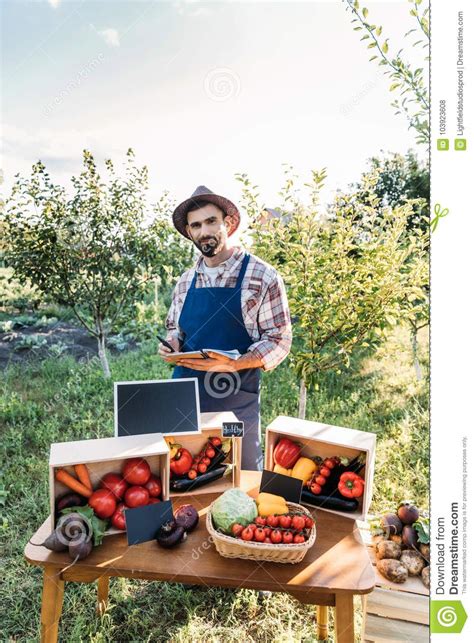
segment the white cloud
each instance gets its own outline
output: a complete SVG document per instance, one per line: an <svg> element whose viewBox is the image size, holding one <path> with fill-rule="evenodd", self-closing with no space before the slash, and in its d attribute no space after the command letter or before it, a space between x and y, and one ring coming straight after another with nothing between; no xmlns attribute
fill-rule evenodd
<svg viewBox="0 0 474 643"><path fill-rule="evenodd" d="M61 0L48 0L48 4L49 3L51 7L56 8L58 8L61 2Z"/></svg>
<svg viewBox="0 0 474 643"><path fill-rule="evenodd" d="M112 47L120 47L120 38L118 30L114 28L110 27L106 28L102 30L98 30L92 23L91 28L104 40L106 44Z"/></svg>

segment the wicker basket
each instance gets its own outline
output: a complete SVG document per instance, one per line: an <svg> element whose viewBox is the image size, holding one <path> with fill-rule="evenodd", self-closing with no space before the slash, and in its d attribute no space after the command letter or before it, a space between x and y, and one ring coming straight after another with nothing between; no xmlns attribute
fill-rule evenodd
<svg viewBox="0 0 474 643"><path fill-rule="evenodd" d="M316 528L314 524L308 540L300 544L272 544L256 542L252 541L248 542L241 539L226 535L216 530L213 525L211 516L213 504L208 509L206 520L206 526L218 552L221 556L229 558L239 558L260 561L264 561L280 563L291 563L293 564L301 562L309 549L314 545L316 537ZM287 502L290 512L301 513L313 518L310 513L304 506L295 503Z"/></svg>

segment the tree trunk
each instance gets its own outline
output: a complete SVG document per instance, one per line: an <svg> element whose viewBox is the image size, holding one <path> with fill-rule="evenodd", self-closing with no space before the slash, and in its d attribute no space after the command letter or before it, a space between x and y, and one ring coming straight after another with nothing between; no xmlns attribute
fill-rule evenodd
<svg viewBox="0 0 474 643"><path fill-rule="evenodd" d="M417 334L418 330L416 325L411 325L411 339L413 358L414 366L417 380L421 382L422 376L422 372L420 363L418 359L418 345Z"/></svg>
<svg viewBox="0 0 474 643"><path fill-rule="evenodd" d="M107 357L105 343L105 336L103 332L100 332L97 338L98 344L98 353L99 357L103 370L105 379L109 379L111 376L111 374Z"/></svg>
<svg viewBox="0 0 474 643"><path fill-rule="evenodd" d="M300 382L299 403L298 416L301 419L305 419L306 413L307 391L306 385L305 384L304 379L301 379Z"/></svg>

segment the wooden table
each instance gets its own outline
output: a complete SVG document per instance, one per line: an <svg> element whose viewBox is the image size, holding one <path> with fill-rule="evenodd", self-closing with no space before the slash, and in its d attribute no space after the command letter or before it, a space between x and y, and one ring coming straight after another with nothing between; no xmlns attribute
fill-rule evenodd
<svg viewBox="0 0 474 643"><path fill-rule="evenodd" d="M172 499L174 507L191 502L199 511L201 518L198 528L188 536L187 540L164 556L156 555L160 550L154 541L129 547L124 534L105 537L102 545L94 549L88 558L63 571L71 562L67 553L54 553L45 548L26 545L25 556L29 563L43 567L44 573L41 615L41 641L48 643L57 642L59 620L61 615L65 581L80 582L98 582L98 610L103 611L108 600L109 577L121 577L204 585L288 593L303 603L317 605L319 612L319 636L327 634L327 606L335 606L336 635L338 643L348 643L354 641L353 612L353 595L371 593L375 583L373 568L355 521L314 509L317 531L316 542L300 564L261 563L239 559L225 559L216 552L205 526L205 514L210 503L216 498L216 494L202 494L189 497L184 496ZM257 495L261 474L243 470L240 487L254 496ZM42 542L50 532L49 517L32 538L32 542Z"/></svg>

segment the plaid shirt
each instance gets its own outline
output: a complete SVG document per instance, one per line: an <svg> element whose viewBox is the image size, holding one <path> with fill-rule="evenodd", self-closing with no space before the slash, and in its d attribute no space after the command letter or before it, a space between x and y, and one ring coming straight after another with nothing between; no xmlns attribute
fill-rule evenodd
<svg viewBox="0 0 474 643"><path fill-rule="evenodd" d="M285 359L291 349L292 333L289 308L284 283L278 272L271 266L250 253L250 258L243 281L241 299L242 315L246 329L253 341L248 350L261 359L263 363L263 370L267 371L274 368ZM180 277L173 292L172 301L166 320L166 327L170 335L183 339L184 335L178 324L179 317L189 288L195 273L197 271L196 288L211 286L210 277L203 271L203 259L201 255L196 263ZM245 253L243 248L236 246L230 258L220 264L215 284L216 287L235 287Z"/></svg>

